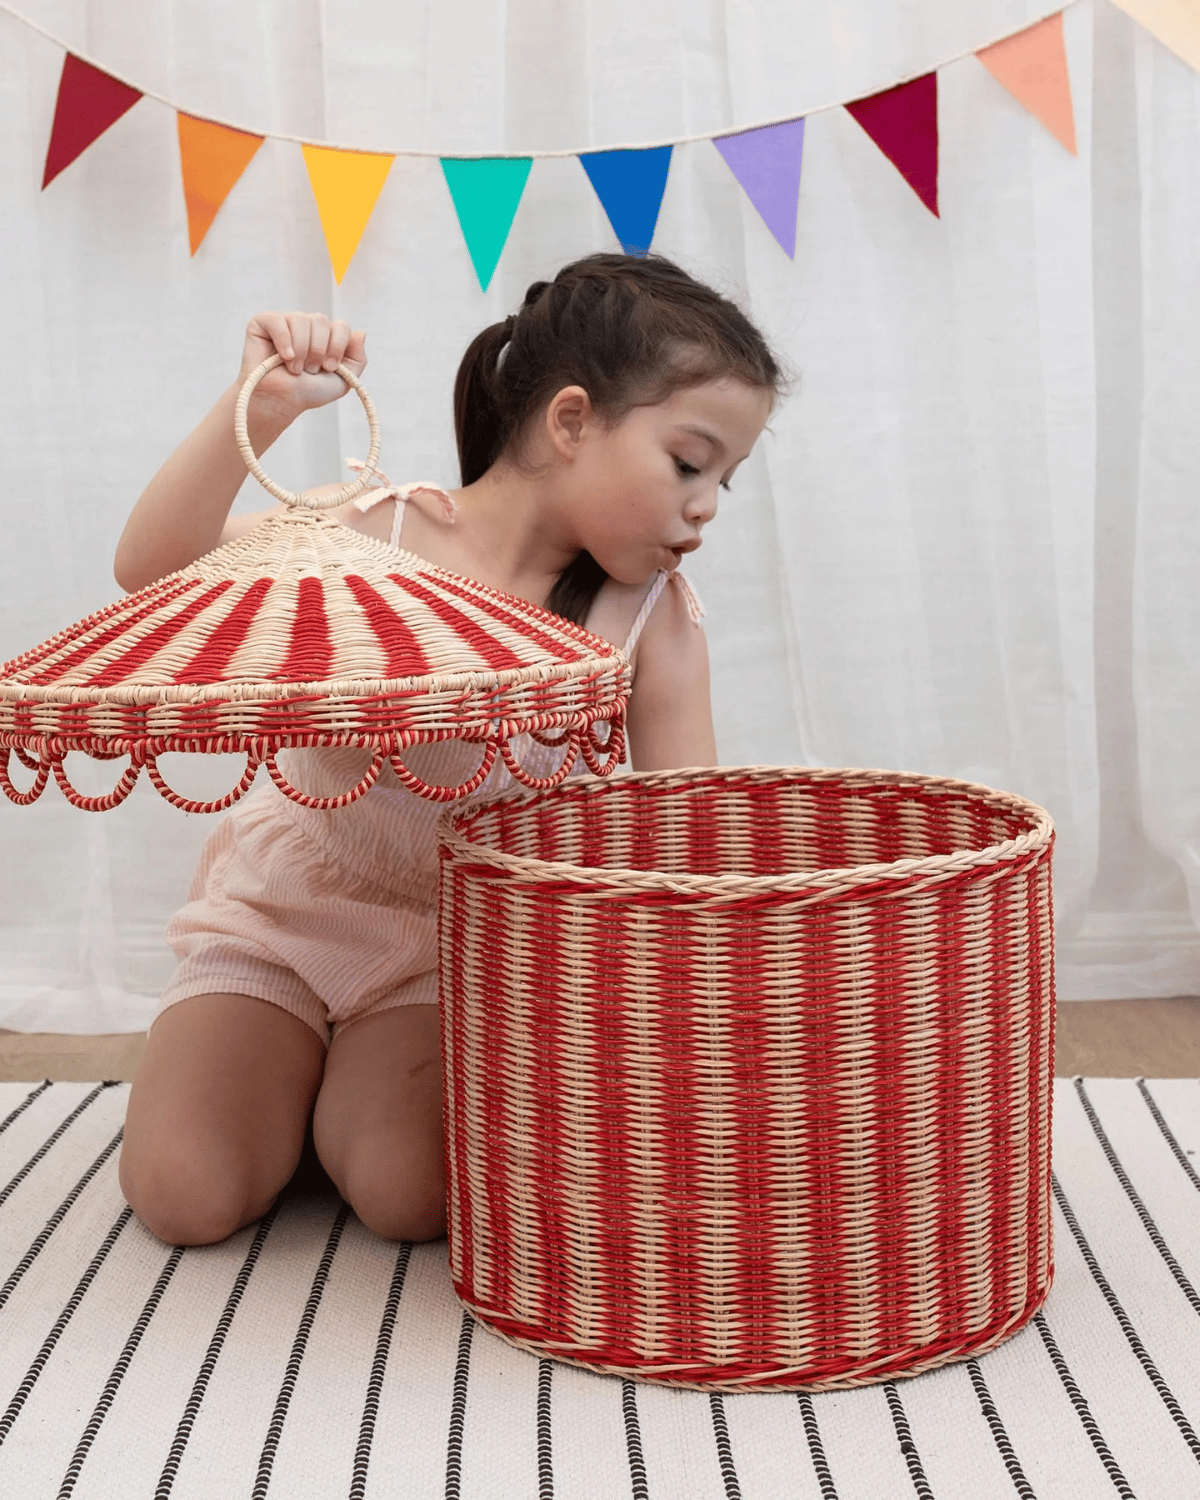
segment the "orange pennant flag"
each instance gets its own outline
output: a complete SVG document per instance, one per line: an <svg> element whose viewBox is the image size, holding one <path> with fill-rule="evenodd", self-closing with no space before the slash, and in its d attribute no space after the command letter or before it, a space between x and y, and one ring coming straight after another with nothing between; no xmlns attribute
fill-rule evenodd
<svg viewBox="0 0 1200 1500"><path fill-rule="evenodd" d="M302 149L316 200L336 281L340 282L356 250L394 160L394 155L304 145Z"/></svg>
<svg viewBox="0 0 1200 1500"><path fill-rule="evenodd" d="M190 252L194 256L222 204L263 141L263 137L178 112L177 119L183 186L188 219Z"/></svg>
<svg viewBox="0 0 1200 1500"><path fill-rule="evenodd" d="M994 77L1072 153L1077 154L1073 109L1063 32L1063 16L1059 13L976 53L978 58Z"/></svg>

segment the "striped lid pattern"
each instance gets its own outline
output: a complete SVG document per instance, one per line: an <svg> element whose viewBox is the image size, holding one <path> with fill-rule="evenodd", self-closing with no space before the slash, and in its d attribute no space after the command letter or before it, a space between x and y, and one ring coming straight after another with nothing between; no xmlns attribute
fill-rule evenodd
<svg viewBox="0 0 1200 1500"><path fill-rule="evenodd" d="M457 738L482 745L485 777L499 753L519 780L543 786L518 766L507 742L521 732L564 747L563 777L581 752L598 775L619 763L630 666L614 645L524 600L497 592L349 529L304 504L269 516L253 531L72 626L5 665L0 675L0 784L13 802L32 802L52 775L75 804L99 811L124 799L144 765L164 796L191 811L218 810L243 795L260 763L294 799L338 806L366 792L389 757L406 785L421 794L449 801L482 783L474 777L460 788L429 787L405 770L398 754L411 744ZM274 751L287 746L362 744L376 750L373 771L343 799L307 799L288 784L274 764ZM201 805L170 792L153 762L169 750L247 753L247 777L228 797ZM73 749L106 759L129 755L130 764L113 794L88 799L69 786L61 761ZM36 776L32 787L19 791L7 774L12 753Z"/></svg>

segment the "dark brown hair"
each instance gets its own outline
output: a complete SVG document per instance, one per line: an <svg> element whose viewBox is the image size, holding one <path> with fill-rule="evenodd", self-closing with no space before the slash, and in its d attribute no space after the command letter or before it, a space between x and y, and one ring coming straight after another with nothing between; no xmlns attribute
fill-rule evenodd
<svg viewBox="0 0 1200 1500"><path fill-rule="evenodd" d="M780 395L786 378L759 331L733 302L694 278L665 257L596 254L566 265L552 281L531 284L519 312L483 330L467 348L458 370L454 392L455 429L463 486L475 482L504 454L519 461L521 444L528 427L556 392L568 385L583 386L601 420L615 424L635 406L658 403L678 389L729 376ZM589 554L583 551L560 575L547 604L551 610L582 625L607 575Z"/></svg>

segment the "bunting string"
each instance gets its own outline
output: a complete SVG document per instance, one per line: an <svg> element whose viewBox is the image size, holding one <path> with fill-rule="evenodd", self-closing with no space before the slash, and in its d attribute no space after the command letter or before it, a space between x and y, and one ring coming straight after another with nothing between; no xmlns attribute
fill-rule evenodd
<svg viewBox="0 0 1200 1500"><path fill-rule="evenodd" d="M774 117L720 129L644 141L623 141L600 147L591 145L563 148L522 150L518 157L536 160L575 157L602 151L638 151L703 142L730 134L743 134L793 119L806 118L845 106L847 100L837 99L806 107L794 116ZM235 131L303 145L316 145L338 151L418 158L469 160L498 157L494 150L475 152L457 150L449 153L435 148L387 147L364 148L361 143L313 142L311 138L276 130L266 130L202 114L188 107L186 114ZM0 0L0 12L9 15L63 50L147 98L177 111L185 108L157 91L136 85L28 17L4 0ZM943 67L975 54L1012 34L1003 33L980 47L969 48L940 60L936 66ZM1060 13L1078 0L1058 1L1046 6L1046 15ZM913 81L923 75L916 73L896 79L890 87ZM1114 0L1132 13L1139 0ZM1146 10L1155 0L1143 0ZM1196 29L1200 34L1200 20Z"/></svg>
<svg viewBox="0 0 1200 1500"><path fill-rule="evenodd" d="M396 156L438 159L480 288L486 290L497 267L535 160L576 156L625 253L645 255L652 244L675 147L710 140L785 254L794 258L806 118L844 107L933 215L938 215L938 69L971 55L1073 155L1077 152L1061 0L1032 24L963 52L865 97L826 102L786 117L661 140L503 154L402 147L384 151L256 129L196 112L105 67L3 0L0 10L65 52L42 184L46 188L143 97L176 111L190 251L195 255L224 202L266 138L301 146L335 278L340 283L358 248ZM1189 22L1178 0L1114 0L1193 66L1200 63L1200 5Z"/></svg>

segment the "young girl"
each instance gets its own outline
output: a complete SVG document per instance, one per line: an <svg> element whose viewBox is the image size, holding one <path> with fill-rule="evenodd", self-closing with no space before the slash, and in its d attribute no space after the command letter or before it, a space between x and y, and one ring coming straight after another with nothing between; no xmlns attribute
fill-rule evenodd
<svg viewBox="0 0 1200 1500"><path fill-rule="evenodd" d="M363 1224L389 1239L434 1239L445 1230L436 938L435 803L411 796L388 771L360 802L327 813L298 806L266 782L224 818L206 845L187 905L170 922L167 935L182 961L153 1024L129 1102L119 1177L128 1202L151 1231L174 1245L217 1242L264 1213L297 1168L310 1118L316 1154ZM781 388L780 370L758 331L734 305L663 258L593 255L530 287L519 312L484 330L466 350L453 392L462 487L449 492L431 484L373 492L332 512L343 524L580 623L625 649L635 669L626 727L634 770L715 765L706 648L691 593L676 570L716 511L718 496L758 438ZM233 436L233 405L243 377L276 350L285 362L260 383L248 408L251 442L260 454L300 414L346 393L334 366L365 368L364 334L318 314L267 313L249 322L239 379L154 477L135 507L118 546L115 575L133 591L247 531L265 515L227 516L246 473ZM336 794L361 776L367 753L348 749L292 751L287 774L307 791ZM406 760L427 779L449 783L465 776L478 748L455 743L406 751ZM499 767L477 796L508 784Z"/></svg>

